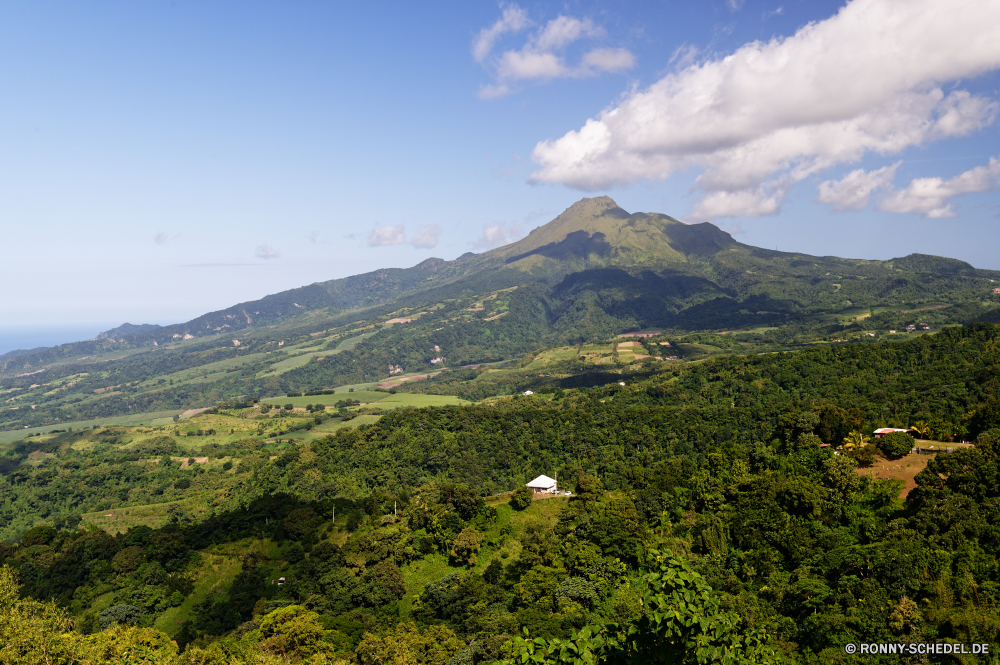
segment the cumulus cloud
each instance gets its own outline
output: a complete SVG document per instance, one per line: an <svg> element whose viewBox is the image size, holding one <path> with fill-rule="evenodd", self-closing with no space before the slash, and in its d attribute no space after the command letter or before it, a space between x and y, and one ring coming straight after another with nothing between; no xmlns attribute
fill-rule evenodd
<svg viewBox="0 0 1000 665"><path fill-rule="evenodd" d="M260 244L255 251L255 257L259 259L266 260L276 259L280 257L280 253L278 251L268 244Z"/></svg>
<svg viewBox="0 0 1000 665"><path fill-rule="evenodd" d="M947 180L939 177L918 178L913 180L906 189L892 192L882 199L877 206L879 210L896 213L915 213L930 218L947 218L956 216L949 199L962 194L975 193L996 189L1000 183L1000 160L992 157L987 165L976 167Z"/></svg>
<svg viewBox="0 0 1000 665"><path fill-rule="evenodd" d="M373 247L399 245L405 243L405 234L403 225L388 225L384 227L373 229L369 235L367 241L368 246Z"/></svg>
<svg viewBox="0 0 1000 665"><path fill-rule="evenodd" d="M507 50L495 57L489 57L497 40L505 33L519 31L531 25L526 12L516 5L505 5L503 9L503 16L489 28L484 28L474 42L472 49L474 58L492 71L495 81L480 88L478 95L485 99L501 97L513 92L512 84L520 81L592 76L604 73L619 73L635 67L635 56L625 48L594 48L585 53L577 64L567 64L565 49L580 40L605 37L605 30L590 19L561 15L549 21L531 35L520 49Z"/></svg>
<svg viewBox="0 0 1000 665"><path fill-rule="evenodd" d="M832 205L837 212L858 211L865 209L869 204L872 195L875 190L890 188L897 168L903 162L898 162L893 165L870 171L859 169L852 171L840 180L828 180L819 184L819 194L814 202Z"/></svg>
<svg viewBox="0 0 1000 665"><path fill-rule="evenodd" d="M957 89L947 93L940 86L1000 68L1000 44L994 29L1000 22L1000 4L968 0L852 0L830 19L808 24L790 37L745 44L733 53L671 72L646 89L633 91L620 103L558 139L538 142L531 156L539 166L530 179L535 182L559 183L583 190L602 190L644 179L663 179L688 168L701 170L694 187L701 194L695 218L774 214L780 207L783 189L835 165L856 162L868 153L893 154L911 146L972 133L994 122L998 106L994 100Z"/></svg>
<svg viewBox="0 0 1000 665"><path fill-rule="evenodd" d="M441 228L436 224L429 224L420 228L415 236L410 240L410 244L415 248L433 248L437 246L439 236L441 232Z"/></svg>
<svg viewBox="0 0 1000 665"><path fill-rule="evenodd" d="M521 228L517 221L513 221L509 224L502 222L496 222L484 225L480 237L473 243L473 247L479 249L490 249L498 247L514 242L522 237Z"/></svg>

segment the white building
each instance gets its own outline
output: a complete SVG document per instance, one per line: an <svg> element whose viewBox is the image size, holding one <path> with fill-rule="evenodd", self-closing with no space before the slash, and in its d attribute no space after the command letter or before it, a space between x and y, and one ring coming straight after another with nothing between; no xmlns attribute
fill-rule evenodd
<svg viewBox="0 0 1000 665"><path fill-rule="evenodd" d="M544 475L541 475L536 478L525 485L537 493L553 493L557 492L557 481Z"/></svg>

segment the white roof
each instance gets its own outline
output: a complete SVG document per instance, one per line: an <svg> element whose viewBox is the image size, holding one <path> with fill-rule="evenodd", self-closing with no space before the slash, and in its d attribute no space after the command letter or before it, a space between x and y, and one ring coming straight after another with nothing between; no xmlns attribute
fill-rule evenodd
<svg viewBox="0 0 1000 665"><path fill-rule="evenodd" d="M878 434L881 433L906 432L912 431L913 430L902 428L891 428L888 427L884 428L879 428L874 431Z"/></svg>
<svg viewBox="0 0 1000 665"><path fill-rule="evenodd" d="M557 481L544 475L541 475L525 485L533 488L535 487L544 488L546 489L555 486Z"/></svg>

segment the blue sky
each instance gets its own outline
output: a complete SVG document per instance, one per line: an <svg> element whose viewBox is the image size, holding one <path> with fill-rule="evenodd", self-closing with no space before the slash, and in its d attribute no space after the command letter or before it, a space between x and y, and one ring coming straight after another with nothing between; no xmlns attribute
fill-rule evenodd
<svg viewBox="0 0 1000 665"><path fill-rule="evenodd" d="M0 9L0 226L2 237L0 327L91 326L177 321L296 286L385 267L408 267L432 255L449 259L511 240L548 221L583 196L609 194L626 210L663 212L691 222L713 221L744 243L814 254L883 259L918 252L951 256L998 270L1000 53L997 3L918 0L831 2L457 3L207 3L179 2L6 2Z"/></svg>

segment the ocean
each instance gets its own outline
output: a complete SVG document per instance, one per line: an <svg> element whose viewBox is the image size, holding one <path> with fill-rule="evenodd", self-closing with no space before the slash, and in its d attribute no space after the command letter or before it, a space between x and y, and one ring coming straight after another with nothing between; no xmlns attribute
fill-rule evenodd
<svg viewBox="0 0 1000 665"><path fill-rule="evenodd" d="M19 349L33 349L39 347L48 347L95 338L102 331L111 329L121 324L111 323L95 324L40 327L42 326L6 327L0 326L0 355Z"/></svg>

